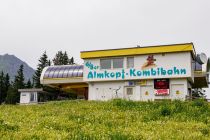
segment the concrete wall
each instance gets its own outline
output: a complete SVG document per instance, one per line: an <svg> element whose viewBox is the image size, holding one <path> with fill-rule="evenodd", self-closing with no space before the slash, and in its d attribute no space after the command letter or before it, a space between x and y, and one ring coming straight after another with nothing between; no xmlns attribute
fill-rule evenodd
<svg viewBox="0 0 210 140"><path fill-rule="evenodd" d="M148 57L151 55L140 55L134 56L134 68L127 68L127 56L121 57L119 58L124 58L124 64L123 68L117 69L112 68L110 69L100 69L100 58L90 59L84 59L84 73L83 80L89 83L89 100L107 100L115 98L123 98L131 100L137 100L146 101L150 100L171 99L178 99L185 100L186 96L189 95L188 90L191 86L190 82L193 82L194 79L192 63L193 60L190 52L181 52L177 53L152 54L155 60L154 64L148 67L143 67L148 61ZM154 79L162 79L166 78L170 79L170 88L169 95L155 95L154 83ZM131 86L127 86L127 82L132 80L135 84ZM127 91L131 91L132 90L134 91L132 95L127 95ZM177 69L186 71L183 73L176 71ZM142 74L146 71L151 73L148 75ZM166 73L162 72L162 69L166 71ZM147 81L145 82L142 85L142 81ZM118 91L116 96L116 90ZM173 71L173 74L170 73Z"/></svg>
<svg viewBox="0 0 210 140"><path fill-rule="evenodd" d="M122 58L124 58L124 67L120 69L111 69L103 70L105 69L100 69L100 59L102 58L90 59L85 59L84 62L84 73L83 80L87 82L94 81L102 81L125 80L144 79L165 78L188 78L192 80L193 82L194 76L193 78L192 61L192 57L190 52L182 52L178 53L170 53L158 54L154 54L154 59L156 59L155 64L156 65L147 69L142 69L142 67L147 61L147 59L149 55L142 55L134 56L134 67L136 76L135 74L134 76L132 72L131 74L131 69L127 67L126 61L127 61L126 56ZM161 70L162 67L165 70L174 70L174 68L181 70L181 69L185 69L187 73L183 74L162 74L158 74L157 70ZM99 78L101 77L95 77L91 78L91 74L95 75L100 74L104 76L105 75L104 73L106 72L110 74L110 73L114 73L115 75L115 76L111 77L111 75L109 78L105 77ZM143 71L150 71L155 69L156 73L154 74L146 75L142 75ZM137 71L141 71L141 75L137 75ZM116 73L120 75L120 77L116 77L116 74ZM124 77L122 76L124 71Z"/></svg>
<svg viewBox="0 0 210 140"><path fill-rule="evenodd" d="M108 100L116 98L123 98L123 94L124 82L122 81L118 81L120 82L95 82L89 83L88 99L91 100Z"/></svg>
<svg viewBox="0 0 210 140"><path fill-rule="evenodd" d="M38 101L38 99L37 92L21 92L20 97L20 104L24 104L33 103L37 103ZM30 101L31 95L31 93L34 93L34 101Z"/></svg>
<svg viewBox="0 0 210 140"><path fill-rule="evenodd" d="M189 95L188 90L189 87L187 79L170 79L170 91L169 95L155 95L154 88L154 80L146 80L145 84L141 84L141 82L137 81L135 81L135 85L131 86L128 86L127 81L119 81L99 82L93 82L89 83L89 100L100 100L104 101L109 100L116 98L117 98L140 101L147 101L151 100L151 101L163 99L174 99L185 100L187 94L188 95ZM134 91L132 95L127 95L126 92L126 88L133 88Z"/></svg>

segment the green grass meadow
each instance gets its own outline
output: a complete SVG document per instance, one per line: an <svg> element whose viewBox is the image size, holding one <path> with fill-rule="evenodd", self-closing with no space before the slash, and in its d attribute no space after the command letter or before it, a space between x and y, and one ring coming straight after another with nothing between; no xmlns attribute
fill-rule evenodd
<svg viewBox="0 0 210 140"><path fill-rule="evenodd" d="M31 139L38 140L52 139L87 140L116 140L139 139L154 140L158 139L162 140L175 139L200 140L206 140L210 139L210 105L206 102L199 100L191 102L187 102L175 101L171 102L167 101L161 102L137 102L121 100L115 100L106 102L88 101L69 101L49 102L44 104L32 105L0 105L0 139L27 140Z"/></svg>

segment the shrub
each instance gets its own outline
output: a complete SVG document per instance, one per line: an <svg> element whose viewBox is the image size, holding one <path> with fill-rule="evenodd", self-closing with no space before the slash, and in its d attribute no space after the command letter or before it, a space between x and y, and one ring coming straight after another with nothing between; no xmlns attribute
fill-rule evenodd
<svg viewBox="0 0 210 140"><path fill-rule="evenodd" d="M207 128L201 128L200 131L203 135L208 136L209 134L209 129Z"/></svg>
<svg viewBox="0 0 210 140"><path fill-rule="evenodd" d="M192 103L193 106L201 107L205 107L209 105L208 104L204 99L195 99Z"/></svg>
<svg viewBox="0 0 210 140"><path fill-rule="evenodd" d="M167 106L161 106L160 109L160 115L163 116L167 116L171 115L171 111L170 107L166 105Z"/></svg>

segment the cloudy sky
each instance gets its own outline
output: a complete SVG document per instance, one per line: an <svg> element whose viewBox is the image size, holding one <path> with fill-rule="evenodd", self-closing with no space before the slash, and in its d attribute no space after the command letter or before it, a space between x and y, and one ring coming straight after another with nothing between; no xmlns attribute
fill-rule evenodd
<svg viewBox="0 0 210 140"><path fill-rule="evenodd" d="M89 50L128 47L133 47L138 44L142 46L179 43L193 42L196 48L197 52L206 52L210 56L210 1L208 0L176 0L172 1L166 0L0 0L0 54L6 54L4 53L14 54L34 68L36 68L37 60L46 49L49 58L53 58L56 52L60 50L64 51L66 50L70 55L75 57L77 63L83 63L80 59L80 51Z"/></svg>

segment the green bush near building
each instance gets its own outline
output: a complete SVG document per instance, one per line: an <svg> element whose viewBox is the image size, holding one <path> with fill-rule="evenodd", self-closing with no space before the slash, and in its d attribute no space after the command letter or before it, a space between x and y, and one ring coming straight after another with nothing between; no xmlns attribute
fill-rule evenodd
<svg viewBox="0 0 210 140"><path fill-rule="evenodd" d="M116 100L106 102L88 101L69 101L49 102L45 104L31 105L22 106L20 105L0 105L0 139L32 139L36 140L53 139L65 139L88 140L97 139L101 140L105 139L116 140L139 139L186 139L193 140L202 139L206 140L210 138L210 106L208 103L201 100L197 100L192 102L171 101L155 102L138 102L121 100Z"/></svg>

